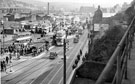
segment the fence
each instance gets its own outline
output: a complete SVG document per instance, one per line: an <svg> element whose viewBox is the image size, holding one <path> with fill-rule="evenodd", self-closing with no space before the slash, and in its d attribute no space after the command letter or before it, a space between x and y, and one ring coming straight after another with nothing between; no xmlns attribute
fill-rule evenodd
<svg viewBox="0 0 135 84"><path fill-rule="evenodd" d="M135 17L134 17L125 33L117 47L111 57L104 69L97 80L95 84L104 84L104 83L106 80L108 76L110 71L112 70L113 66L113 65L116 61L117 68L112 84L121 84L123 78L127 78L127 60L130 59L130 53L132 45L132 43L134 35L135 30L133 26L135 22Z"/></svg>

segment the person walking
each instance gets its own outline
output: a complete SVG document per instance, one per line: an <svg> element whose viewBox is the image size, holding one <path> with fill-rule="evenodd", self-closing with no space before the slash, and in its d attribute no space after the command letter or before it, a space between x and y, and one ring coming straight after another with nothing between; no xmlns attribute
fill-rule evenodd
<svg viewBox="0 0 135 84"><path fill-rule="evenodd" d="M8 64L9 58L10 57L6 56L6 64Z"/></svg>
<svg viewBox="0 0 135 84"><path fill-rule="evenodd" d="M1 61L1 73L3 70L3 61Z"/></svg>
<svg viewBox="0 0 135 84"><path fill-rule="evenodd" d="M3 62L3 71L6 72L6 64L4 59Z"/></svg>
<svg viewBox="0 0 135 84"><path fill-rule="evenodd" d="M80 50L80 55L82 55L82 50Z"/></svg>
<svg viewBox="0 0 135 84"><path fill-rule="evenodd" d="M32 55L35 56L34 51L34 49L32 49Z"/></svg>

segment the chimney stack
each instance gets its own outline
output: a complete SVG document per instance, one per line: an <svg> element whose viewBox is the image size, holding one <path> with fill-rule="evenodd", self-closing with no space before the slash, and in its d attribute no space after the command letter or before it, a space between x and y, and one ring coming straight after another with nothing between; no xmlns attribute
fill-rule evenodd
<svg viewBox="0 0 135 84"><path fill-rule="evenodd" d="M48 10L47 14L49 15L49 1L48 4Z"/></svg>

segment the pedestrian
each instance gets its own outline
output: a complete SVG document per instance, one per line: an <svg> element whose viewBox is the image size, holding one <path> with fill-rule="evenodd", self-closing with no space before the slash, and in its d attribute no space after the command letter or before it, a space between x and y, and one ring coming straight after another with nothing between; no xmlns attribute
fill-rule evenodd
<svg viewBox="0 0 135 84"><path fill-rule="evenodd" d="M22 57L24 54L24 48L22 48Z"/></svg>
<svg viewBox="0 0 135 84"><path fill-rule="evenodd" d="M10 57L6 56L6 64L8 64L9 58Z"/></svg>
<svg viewBox="0 0 135 84"><path fill-rule="evenodd" d="M11 61L12 57L11 52L9 55L9 58Z"/></svg>
<svg viewBox="0 0 135 84"><path fill-rule="evenodd" d="M34 57L35 56L34 53L34 49L32 49L32 53Z"/></svg>
<svg viewBox="0 0 135 84"><path fill-rule="evenodd" d="M82 50L80 50L80 55L82 55Z"/></svg>
<svg viewBox="0 0 135 84"><path fill-rule="evenodd" d="M6 64L4 59L3 62L3 71L6 72Z"/></svg>
<svg viewBox="0 0 135 84"><path fill-rule="evenodd" d="M20 48L20 54L22 57L22 48Z"/></svg>
<svg viewBox="0 0 135 84"><path fill-rule="evenodd" d="M1 61L1 71L3 71L3 61Z"/></svg>

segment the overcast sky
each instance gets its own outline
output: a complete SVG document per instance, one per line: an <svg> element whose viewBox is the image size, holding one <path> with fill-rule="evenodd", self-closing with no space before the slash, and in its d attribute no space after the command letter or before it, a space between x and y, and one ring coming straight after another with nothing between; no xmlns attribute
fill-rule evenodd
<svg viewBox="0 0 135 84"><path fill-rule="evenodd" d="M38 1L51 2L73 2L82 3L83 5L83 2L86 6L86 3L90 5L93 5L94 3L95 6L100 5L103 7L111 7L117 4L121 4L120 5L124 3L125 2L129 3L134 0L36 0Z"/></svg>

